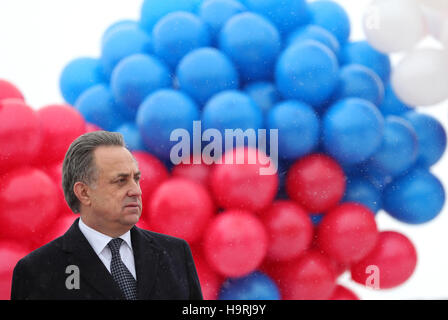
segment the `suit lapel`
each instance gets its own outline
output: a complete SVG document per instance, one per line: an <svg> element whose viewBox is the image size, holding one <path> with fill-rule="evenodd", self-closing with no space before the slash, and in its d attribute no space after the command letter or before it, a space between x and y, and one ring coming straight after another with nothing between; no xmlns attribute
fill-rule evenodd
<svg viewBox="0 0 448 320"><path fill-rule="evenodd" d="M80 272L80 276L100 293L106 299L125 299L118 286L107 269L92 248L85 237L80 230L78 225L79 217L64 235L63 250L69 254L69 263L78 266Z"/></svg>
<svg viewBox="0 0 448 320"><path fill-rule="evenodd" d="M135 226L131 230L131 238L137 277L137 293L138 299L149 299L151 295L151 290L155 282L160 255L160 250L154 243L150 236L145 234L142 230Z"/></svg>

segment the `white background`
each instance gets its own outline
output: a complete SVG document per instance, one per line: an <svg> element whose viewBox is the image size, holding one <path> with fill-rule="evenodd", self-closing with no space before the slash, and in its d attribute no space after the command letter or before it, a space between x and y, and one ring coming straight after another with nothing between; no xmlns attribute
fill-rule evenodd
<svg viewBox="0 0 448 320"><path fill-rule="evenodd" d="M110 24L122 19L139 19L141 0L0 0L0 77L10 81L22 91L29 105L36 109L51 104L64 102L59 90L59 76L64 66L73 59L82 56L98 57L100 49L100 40L103 32ZM381 211L377 216L377 222L380 230L394 230L405 234L412 240L417 249L419 260L414 274L406 283L397 288L379 291L365 288L351 281L348 272L341 276L339 282L355 291L363 299L448 299L448 213L446 207L436 219L423 225L412 226L396 221ZM351 40L365 39L361 28L362 15L370 0L336 0L348 11L352 25ZM448 102L439 105L419 110L437 117L447 129ZM432 172L448 187L448 156L446 155L432 168ZM431 39L427 39L420 45L431 46L437 43ZM399 55L391 57L394 63L400 59Z"/></svg>

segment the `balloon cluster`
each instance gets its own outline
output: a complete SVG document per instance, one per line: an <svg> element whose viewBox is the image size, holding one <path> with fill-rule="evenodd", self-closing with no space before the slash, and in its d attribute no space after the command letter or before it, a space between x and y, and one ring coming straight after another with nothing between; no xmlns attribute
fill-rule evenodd
<svg viewBox="0 0 448 320"><path fill-rule="evenodd" d="M31 239L40 244L48 240L45 223L55 220L63 209L50 207L49 196L59 196L50 178L60 180L60 161L69 143L89 125L122 133L129 148L137 159L142 173L143 211L139 226L185 239L190 243L204 295L208 299L358 299L353 292L337 284L338 276L349 270L354 281L363 285L390 288L400 285L412 275L417 262L416 249L407 237L395 231L378 231L374 215L382 209L404 223L418 224L433 220L441 210L445 199L444 188L429 168L441 158L446 146L445 130L437 120L414 110L397 97L390 82L391 66L388 56L376 50L367 41L349 42L350 22L344 9L333 1L275 0L144 0L139 21L119 21L106 30L101 41L101 57L76 58L63 69L60 80L60 88L66 102L74 107L59 106L60 113L44 108L33 114L22 100L2 100L0 118L13 123L0 131L0 160L7 173L0 189L0 210L2 235L18 240ZM246 146L225 151L221 159L244 159L243 163L217 163L193 153L184 163L173 165L169 156L175 142L170 140L172 130L181 129L194 136L194 121L200 121L203 130L212 129L224 136L226 129L278 130L278 171L272 175L261 175L259 170L268 167L275 144L264 150ZM19 167L35 162L42 167L52 162L52 169L36 171L36 165L26 172L9 170L13 164ZM39 118L45 124L37 135ZM209 147L202 135L203 150ZM35 191L31 186L38 183L42 187ZM19 107L27 111L17 117ZM32 139L44 135L41 143ZM4 112L15 111L13 118Z"/></svg>
<svg viewBox="0 0 448 320"><path fill-rule="evenodd" d="M408 104L418 106L430 106L448 99L448 6L446 0L374 0L364 15L364 28L366 36L371 45L378 50L385 53L402 53L403 57L394 70L391 81L394 88L401 100ZM430 34L439 42L439 48L429 48L419 45L424 38Z"/></svg>

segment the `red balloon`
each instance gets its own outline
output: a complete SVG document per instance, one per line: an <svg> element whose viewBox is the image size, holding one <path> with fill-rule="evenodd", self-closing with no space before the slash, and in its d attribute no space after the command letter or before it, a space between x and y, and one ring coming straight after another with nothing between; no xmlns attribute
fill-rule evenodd
<svg viewBox="0 0 448 320"><path fill-rule="evenodd" d="M415 248L410 240L405 236L397 232L391 231L385 231L380 233L376 246L365 258L351 266L351 275L353 280L361 284L368 286L373 286L380 289L386 289L395 287L405 282L414 272L417 262L417 254Z"/></svg>
<svg viewBox="0 0 448 320"><path fill-rule="evenodd" d="M219 214L209 225L204 234L204 241L203 246L205 257L210 265L214 270L222 275L229 277L240 277L248 274L256 269L262 262L267 252L268 240L265 229L259 218L250 212L235 210L229 210Z"/></svg>
<svg viewBox="0 0 448 320"><path fill-rule="evenodd" d="M330 300L359 300L359 297L353 292L347 288L343 286L339 285L338 284L334 291L332 296L331 296Z"/></svg>
<svg viewBox="0 0 448 320"><path fill-rule="evenodd" d="M169 177L168 171L164 164L156 157L146 152L140 151L133 151L132 153L136 160L137 160L139 169L141 173L140 186L142 193L142 202L144 208L148 203L151 198L152 194L157 187Z"/></svg>
<svg viewBox="0 0 448 320"><path fill-rule="evenodd" d="M70 227L73 223L80 215L72 213L71 215L65 215L57 217L50 227L46 229L37 237L33 238L32 248L33 250L38 248L50 242L63 235Z"/></svg>
<svg viewBox="0 0 448 320"><path fill-rule="evenodd" d="M274 199L278 189L278 174L264 174L263 170L266 170L269 166L269 158L261 151L250 148L239 148L228 152L223 158L222 164L217 164L213 167L210 178L211 188L215 199L219 206L226 209L239 209L251 211L258 211L268 206ZM234 159L226 161L225 159Z"/></svg>
<svg viewBox="0 0 448 320"><path fill-rule="evenodd" d="M335 206L343 197L345 190L345 176L343 171L339 164L329 156L322 154L311 154L298 160L292 165L287 174L286 183L287 192L291 199L295 200L307 210L313 213L323 213Z"/></svg>
<svg viewBox="0 0 448 320"><path fill-rule="evenodd" d="M324 300L330 298L336 286L336 279L328 258L316 251L311 250L301 255L298 259L282 264L279 268L278 275L276 280L280 288L283 300Z"/></svg>
<svg viewBox="0 0 448 320"><path fill-rule="evenodd" d="M7 99L0 102L0 172L5 172L19 166L32 163L32 160L36 157L40 147L41 139L39 119L35 111L25 104L22 100L14 99Z"/></svg>
<svg viewBox="0 0 448 320"><path fill-rule="evenodd" d="M9 300L11 296L11 289L13 272L14 268L19 260L28 254L31 251L27 248L22 246L17 243L9 241L1 241L0 244L0 300Z"/></svg>
<svg viewBox="0 0 448 320"><path fill-rule="evenodd" d="M196 164L192 163L188 164L181 163L175 166L174 166L171 172L173 177L182 177L190 179L203 185L207 187L209 186L209 177L211 169L211 165L208 165L204 163Z"/></svg>
<svg viewBox="0 0 448 320"><path fill-rule="evenodd" d="M42 165L47 165L62 161L71 143L81 135L85 133L85 121L82 115L75 109L67 105L49 105L38 110L37 113L41 124L42 132L42 142L38 156L36 160L37 164Z"/></svg>
<svg viewBox="0 0 448 320"><path fill-rule="evenodd" d="M201 252L202 247L198 247L196 248L192 247L192 252L201 287L202 293L205 300L217 300L219 292L220 287L224 279L216 273L208 264Z"/></svg>
<svg viewBox="0 0 448 320"><path fill-rule="evenodd" d="M23 243L30 243L49 227L54 221L58 215L58 191L53 181L42 171L38 169L25 167L5 174L0 181L0 235L7 238L17 240Z"/></svg>
<svg viewBox="0 0 448 320"><path fill-rule="evenodd" d="M287 260L297 257L310 247L313 235L313 225L309 216L299 205L292 201L284 200L277 200L261 214L261 219L266 228L268 234L269 240L268 250L266 258L272 260Z"/></svg>
<svg viewBox="0 0 448 320"><path fill-rule="evenodd" d="M60 215L67 215L71 217L73 216L73 212L72 211L68 205L65 199L64 192L62 186L62 172L63 162L60 162L43 168L44 172L52 179L56 186L58 190L59 202L59 209Z"/></svg>
<svg viewBox="0 0 448 320"><path fill-rule="evenodd" d="M189 242L194 242L200 238L204 229L215 212L213 202L206 188L199 184L190 180L183 178L171 178L161 184L155 191L144 214L141 218L148 226L152 230L184 239Z"/></svg>
<svg viewBox="0 0 448 320"><path fill-rule="evenodd" d="M319 248L321 249L333 259L344 264L350 264L358 261L362 259L375 247L378 237L378 231L375 219L374 213L366 207L360 204L352 202L348 202L342 204L325 214L318 227L318 231L317 235Z"/></svg>
<svg viewBox="0 0 448 320"><path fill-rule="evenodd" d="M90 123L86 123L85 130L86 133L95 131L99 131L104 130L95 124Z"/></svg>
<svg viewBox="0 0 448 320"><path fill-rule="evenodd" d="M5 80L0 79L0 101L6 99L10 99L10 98L14 99L18 99L24 101L24 97L20 90L11 83Z"/></svg>

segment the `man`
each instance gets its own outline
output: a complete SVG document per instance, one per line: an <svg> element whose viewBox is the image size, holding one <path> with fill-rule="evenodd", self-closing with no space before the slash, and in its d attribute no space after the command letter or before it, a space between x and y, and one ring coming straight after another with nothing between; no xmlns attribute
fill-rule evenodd
<svg viewBox="0 0 448 320"><path fill-rule="evenodd" d="M136 160L126 148L121 134L103 131L95 131L80 136L71 144L64 158L62 184L66 200L72 211L81 215L63 236L34 251L19 261L14 269L12 286L11 299L202 299L201 289L189 246L184 240L141 229L135 226L141 216L142 208L141 190L139 184L140 174Z"/></svg>

